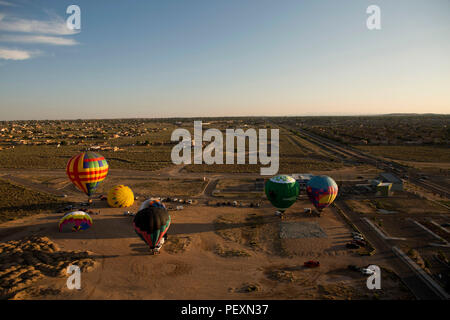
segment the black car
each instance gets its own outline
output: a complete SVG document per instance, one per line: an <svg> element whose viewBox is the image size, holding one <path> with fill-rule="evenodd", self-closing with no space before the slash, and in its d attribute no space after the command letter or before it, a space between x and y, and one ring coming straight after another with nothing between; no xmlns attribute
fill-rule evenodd
<svg viewBox="0 0 450 320"><path fill-rule="evenodd" d="M356 249L360 248L360 246L354 243L347 243L346 246L347 248L352 249Z"/></svg>

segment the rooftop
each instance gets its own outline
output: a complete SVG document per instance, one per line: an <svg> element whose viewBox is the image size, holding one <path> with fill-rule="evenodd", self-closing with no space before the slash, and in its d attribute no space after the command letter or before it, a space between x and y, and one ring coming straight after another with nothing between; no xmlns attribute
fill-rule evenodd
<svg viewBox="0 0 450 320"><path fill-rule="evenodd" d="M292 177L296 180L310 180L313 176L314 178L314 174L311 174L307 173L305 174L291 174Z"/></svg>
<svg viewBox="0 0 450 320"><path fill-rule="evenodd" d="M384 183L385 182L398 183L402 183L402 180L400 178L393 174L392 173L384 172L385 173L380 173L380 176Z"/></svg>

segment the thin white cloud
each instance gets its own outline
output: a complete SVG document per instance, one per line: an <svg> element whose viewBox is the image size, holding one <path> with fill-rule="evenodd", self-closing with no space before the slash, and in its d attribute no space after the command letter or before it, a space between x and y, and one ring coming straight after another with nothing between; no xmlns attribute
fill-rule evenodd
<svg viewBox="0 0 450 320"><path fill-rule="evenodd" d="M0 42L28 43L29 44L47 44L51 45L70 46L76 45L79 43L73 39L67 38L50 36L38 35L29 35L31 36L25 35L0 35Z"/></svg>
<svg viewBox="0 0 450 320"><path fill-rule="evenodd" d="M9 60L25 60L29 59L33 56L36 55L36 52L14 49L4 48L0 48L0 59Z"/></svg>
<svg viewBox="0 0 450 320"><path fill-rule="evenodd" d="M17 5L13 3L6 1L0 0L0 5L13 7L17 7Z"/></svg>
<svg viewBox="0 0 450 320"><path fill-rule="evenodd" d="M3 14L0 18L0 31L16 32L29 33L41 34L62 35L69 35L78 33L78 31L69 29L66 24L65 20L58 16L53 16L51 20L43 21L45 20L21 19L23 18L10 17Z"/></svg>
<svg viewBox="0 0 450 320"><path fill-rule="evenodd" d="M62 46L71 46L79 44L76 40L60 36L63 36L76 34L80 31L68 29L65 20L59 16L51 12L47 12L48 17L47 20L38 20L21 18L8 15L4 13L0 13L0 42L20 43L37 45L42 44ZM26 60L41 54L41 51L35 51L12 48L0 47L0 60ZM0 5L5 5L9 1L0 0ZM5 34L1 32L10 32Z"/></svg>

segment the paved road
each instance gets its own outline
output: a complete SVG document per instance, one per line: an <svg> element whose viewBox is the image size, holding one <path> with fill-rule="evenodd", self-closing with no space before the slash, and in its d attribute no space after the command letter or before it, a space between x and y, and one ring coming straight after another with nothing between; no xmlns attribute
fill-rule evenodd
<svg viewBox="0 0 450 320"><path fill-rule="evenodd" d="M395 244L389 240L385 240L371 227L361 218L361 214L354 212L343 200L338 200L336 203L345 213L348 217L364 235L367 240L374 246L377 251L376 255L378 259L386 260L394 272L400 277L403 282L413 293L417 299L424 300L440 300L441 296L431 289L417 273L412 270L409 265L400 258L393 252L392 248Z"/></svg>
<svg viewBox="0 0 450 320"><path fill-rule="evenodd" d="M23 179L16 176L14 175L9 174L5 175L0 175L0 178L10 181L37 191L39 192L43 192L54 195L60 197L64 195L64 192L61 191L54 188L49 187L41 183L35 183L29 180Z"/></svg>

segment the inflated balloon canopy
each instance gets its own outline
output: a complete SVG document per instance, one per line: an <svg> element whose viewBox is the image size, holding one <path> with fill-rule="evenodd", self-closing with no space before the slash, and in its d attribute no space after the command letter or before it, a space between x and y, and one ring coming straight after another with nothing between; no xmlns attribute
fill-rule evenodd
<svg viewBox="0 0 450 320"><path fill-rule="evenodd" d="M69 178L78 189L89 196L93 195L96 189L105 178L108 172L109 167L105 158L101 155L91 151L83 152L71 158L68 162L66 168L66 172Z"/></svg>
<svg viewBox="0 0 450 320"><path fill-rule="evenodd" d="M133 205L134 201L134 195L131 189L127 186L121 185L120 185L112 187L108 193L107 198L107 200L108 204L112 207L118 208L127 207Z"/></svg>

